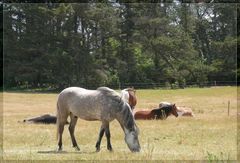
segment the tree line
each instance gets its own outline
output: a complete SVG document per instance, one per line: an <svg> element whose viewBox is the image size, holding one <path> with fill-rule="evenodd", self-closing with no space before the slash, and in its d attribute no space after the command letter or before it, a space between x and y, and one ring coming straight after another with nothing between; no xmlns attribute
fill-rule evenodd
<svg viewBox="0 0 240 163"><path fill-rule="evenodd" d="M3 4L3 36L4 68L4 88L49 88L60 89L70 86L79 86L89 88L95 88L99 86L105 86L118 87L124 83L145 83L161 83L167 86L174 84L178 87L183 87L188 83L195 82L200 86L209 81L235 81L237 72L237 34L237 12L238 6L234 4L202 3L181 3L177 1L172 3L126 3L120 1L104 1L104 3L41 3L35 4L7 3Z"/></svg>

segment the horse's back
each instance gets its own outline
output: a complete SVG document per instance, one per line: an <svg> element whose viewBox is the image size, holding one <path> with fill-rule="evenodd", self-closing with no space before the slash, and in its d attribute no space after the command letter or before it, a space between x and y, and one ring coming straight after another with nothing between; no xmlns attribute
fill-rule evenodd
<svg viewBox="0 0 240 163"><path fill-rule="evenodd" d="M106 87L100 87L99 89L95 90L88 90L83 88L75 87L71 87L64 89L59 95L58 101L58 105L61 105L63 113L65 110L65 114L73 113L74 115L86 120L94 120L98 119L98 120L102 119L107 118L111 111L110 109L111 105L111 99L107 97L111 95L112 90Z"/></svg>
<svg viewBox="0 0 240 163"><path fill-rule="evenodd" d="M59 94L59 98L71 99L76 98L80 99L83 98L88 98L88 96L93 97L95 95L97 95L97 91L95 90L88 90L83 88L77 87L70 87L65 89Z"/></svg>
<svg viewBox="0 0 240 163"><path fill-rule="evenodd" d="M59 96L64 95L64 96L69 95L67 96L80 94L90 91L88 90L83 88L77 87L71 87L64 89L59 95Z"/></svg>
<svg viewBox="0 0 240 163"><path fill-rule="evenodd" d="M134 113L134 117L137 121L138 118L140 120L141 119L145 120L143 119L152 119L151 114L151 110L139 110L141 111L137 111Z"/></svg>

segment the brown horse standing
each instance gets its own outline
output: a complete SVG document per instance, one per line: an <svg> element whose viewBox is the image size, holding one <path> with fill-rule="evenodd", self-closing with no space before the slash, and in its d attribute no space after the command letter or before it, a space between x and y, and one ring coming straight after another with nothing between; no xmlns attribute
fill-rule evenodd
<svg viewBox="0 0 240 163"><path fill-rule="evenodd" d="M178 117L177 108L175 104L174 104L167 106L163 106L163 107L151 110L146 110L138 111L134 114L134 118L137 120L139 119L146 120L157 119L161 119L161 120L165 119L172 114L173 115L176 117Z"/></svg>
<svg viewBox="0 0 240 163"><path fill-rule="evenodd" d="M137 103L136 92L137 91L133 88L125 88L127 89L123 89L121 92L121 96L125 102L127 102L130 106L132 110L134 109Z"/></svg>

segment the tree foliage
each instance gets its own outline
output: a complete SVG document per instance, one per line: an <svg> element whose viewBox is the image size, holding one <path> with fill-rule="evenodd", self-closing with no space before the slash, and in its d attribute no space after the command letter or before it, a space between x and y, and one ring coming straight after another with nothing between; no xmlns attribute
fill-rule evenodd
<svg viewBox="0 0 240 163"><path fill-rule="evenodd" d="M207 81L232 81L236 79L237 9L236 4L209 4L167 3L124 3L120 1L113 3L106 1L102 3L71 3L11 4L4 4L3 8L4 22L4 80L6 88L15 87L41 87L62 88L73 85L91 88L105 85L115 87L123 83L176 83L181 87L190 82L196 82L200 85Z"/></svg>

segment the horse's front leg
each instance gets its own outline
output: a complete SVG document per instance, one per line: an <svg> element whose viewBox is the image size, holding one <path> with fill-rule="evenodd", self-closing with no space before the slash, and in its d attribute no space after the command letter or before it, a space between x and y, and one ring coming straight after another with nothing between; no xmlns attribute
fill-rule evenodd
<svg viewBox="0 0 240 163"><path fill-rule="evenodd" d="M107 139L107 149L110 151L112 151L112 147L110 139L111 135L110 135L109 122L106 126L105 130L105 134Z"/></svg>
<svg viewBox="0 0 240 163"><path fill-rule="evenodd" d="M101 141L105 130L105 126L106 125L102 124L100 130L98 139L95 147L96 147L96 152L99 152L100 151L100 147Z"/></svg>

